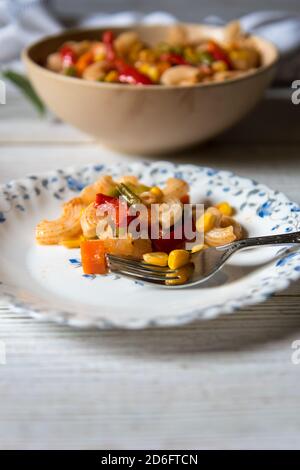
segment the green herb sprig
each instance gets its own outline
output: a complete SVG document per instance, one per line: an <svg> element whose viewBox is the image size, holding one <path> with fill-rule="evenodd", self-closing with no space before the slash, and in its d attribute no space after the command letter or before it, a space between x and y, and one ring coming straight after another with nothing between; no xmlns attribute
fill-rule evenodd
<svg viewBox="0 0 300 470"><path fill-rule="evenodd" d="M46 109L44 104L36 93L30 82L26 76L11 70L6 70L1 72L3 77L8 80L16 86L23 94L34 106L39 113L41 115L45 114Z"/></svg>

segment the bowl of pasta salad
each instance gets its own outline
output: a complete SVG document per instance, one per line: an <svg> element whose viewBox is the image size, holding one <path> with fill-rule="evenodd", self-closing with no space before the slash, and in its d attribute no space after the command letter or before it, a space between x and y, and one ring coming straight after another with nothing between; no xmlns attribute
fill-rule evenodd
<svg viewBox="0 0 300 470"><path fill-rule="evenodd" d="M236 123L258 102L273 76L278 54L275 46L262 38L247 35L242 31L238 22L233 22L224 27L190 24L178 24L170 26L134 26L129 29L122 28L79 30L72 30L38 41L23 52L23 58L30 78L36 90L48 107L60 118L98 139L104 144L129 152L142 153L158 153L169 152L208 140Z"/></svg>

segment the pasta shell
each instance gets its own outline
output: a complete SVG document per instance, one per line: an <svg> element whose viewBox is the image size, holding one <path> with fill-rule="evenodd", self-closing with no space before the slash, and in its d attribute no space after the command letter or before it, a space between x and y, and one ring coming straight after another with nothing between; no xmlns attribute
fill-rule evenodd
<svg viewBox="0 0 300 470"><path fill-rule="evenodd" d="M81 192L80 196L84 203L87 205L95 201L96 195L97 193L110 194L114 190L116 186L111 176L107 175L104 175L97 181L93 184L85 187Z"/></svg>
<svg viewBox="0 0 300 470"><path fill-rule="evenodd" d="M234 234L235 234L237 240L242 239L244 234L243 233L243 229L240 223L238 222L233 218L229 216L226 216L222 215L220 222L220 227L225 228L229 226L232 226Z"/></svg>
<svg viewBox="0 0 300 470"><path fill-rule="evenodd" d="M97 210L93 202L90 205L83 210L80 219L81 226L83 233L84 237L88 239L95 238L96 236L96 229L99 219L96 214Z"/></svg>
<svg viewBox="0 0 300 470"><path fill-rule="evenodd" d="M119 184L120 183L136 185L136 187L139 183L138 178L136 176L132 175L125 175L121 177L117 180Z"/></svg>
<svg viewBox="0 0 300 470"><path fill-rule="evenodd" d="M233 226L227 226L229 227L221 228L214 228L205 234L205 243L210 246L214 247L224 245L232 242L236 240L236 236L234 233Z"/></svg>
<svg viewBox="0 0 300 470"><path fill-rule="evenodd" d="M80 222L81 211L85 206L81 198L74 198L63 205L63 211L61 216L57 219L52 221L44 220L39 223L36 228L36 240L39 244L48 245L57 244L65 240L69 240L76 237L80 236L82 232Z"/></svg>
<svg viewBox="0 0 300 470"><path fill-rule="evenodd" d="M163 193L164 197L163 198L164 202L179 200L188 193L189 189L189 185L183 180L176 178L170 178L166 181L166 185L164 189L163 188Z"/></svg>

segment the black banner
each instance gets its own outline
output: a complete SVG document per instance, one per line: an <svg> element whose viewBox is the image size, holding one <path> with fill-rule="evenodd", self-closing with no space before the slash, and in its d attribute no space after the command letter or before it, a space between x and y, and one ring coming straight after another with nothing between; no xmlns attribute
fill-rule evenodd
<svg viewBox="0 0 300 470"><path fill-rule="evenodd" d="M289 465L298 465L299 459L299 454L295 451L226 451L162 450L158 451L148 450L131 450L121 451L117 450L67 451L33 451L0 451L0 460L2 468L4 463L8 465L20 464L24 466L29 463L33 468L36 465L47 467L58 464L75 465L82 465L90 469L97 468L101 468L104 470L108 467L112 468L118 466L128 469L148 468L160 466L168 467L172 465L175 466L184 466L208 468L216 465L220 468L226 465L237 466L242 469L249 468L253 469L253 465L257 464L264 465L266 469L271 467L276 468L285 468Z"/></svg>

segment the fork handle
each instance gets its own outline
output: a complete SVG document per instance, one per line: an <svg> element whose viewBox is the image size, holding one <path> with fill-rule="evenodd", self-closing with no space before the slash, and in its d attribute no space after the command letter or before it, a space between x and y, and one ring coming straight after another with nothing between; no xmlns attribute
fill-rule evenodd
<svg viewBox="0 0 300 470"><path fill-rule="evenodd" d="M248 238L237 241L223 246L217 248L223 250L231 248L234 252L239 249L258 246L273 245L281 245L300 244L300 232L294 232L276 235L255 237Z"/></svg>

